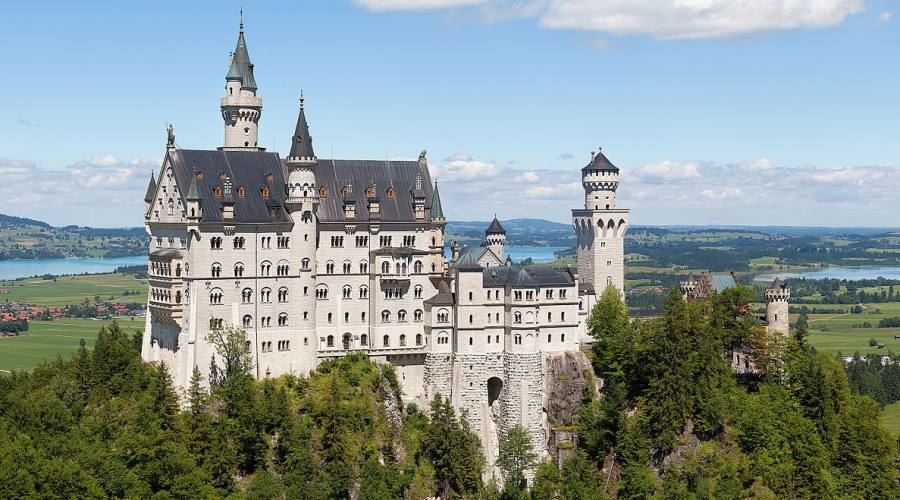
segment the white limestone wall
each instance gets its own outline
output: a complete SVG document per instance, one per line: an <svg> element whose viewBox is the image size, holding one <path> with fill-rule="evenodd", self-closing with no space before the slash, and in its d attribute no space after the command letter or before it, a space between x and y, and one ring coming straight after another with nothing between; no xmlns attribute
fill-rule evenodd
<svg viewBox="0 0 900 500"><path fill-rule="evenodd" d="M773 333L777 332L782 335L787 335L789 332L789 301L785 298L767 299L766 310L766 317L769 331Z"/></svg>
<svg viewBox="0 0 900 500"><path fill-rule="evenodd" d="M544 357L541 353L531 352L529 353L507 353L504 357L504 389L502 395L502 415L501 430L505 431L513 426L518 425L522 426L531 438L535 451L542 455L546 453L547 436L545 435L543 405L545 364Z"/></svg>

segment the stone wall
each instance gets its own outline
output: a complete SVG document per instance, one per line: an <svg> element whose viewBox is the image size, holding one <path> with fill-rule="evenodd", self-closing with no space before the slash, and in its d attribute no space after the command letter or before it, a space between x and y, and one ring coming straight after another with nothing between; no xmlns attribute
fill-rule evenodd
<svg viewBox="0 0 900 500"><path fill-rule="evenodd" d="M453 364L450 353L429 353L425 354L423 384L426 398L430 401L436 394L440 394L445 398L449 398L453 395L451 391L452 385L452 370Z"/></svg>
<svg viewBox="0 0 900 500"><path fill-rule="evenodd" d="M544 419L543 407L544 371L543 355L539 353L506 353L504 360L504 384L502 396L502 409L501 432L517 425L522 426L530 436L535 450L542 456L546 453L546 436L543 423Z"/></svg>

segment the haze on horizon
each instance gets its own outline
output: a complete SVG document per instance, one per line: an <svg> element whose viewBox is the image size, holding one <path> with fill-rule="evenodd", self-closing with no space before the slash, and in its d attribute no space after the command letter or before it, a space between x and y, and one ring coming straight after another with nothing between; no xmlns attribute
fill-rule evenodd
<svg viewBox="0 0 900 500"><path fill-rule="evenodd" d="M579 170L598 146L623 171L619 199L637 225L896 226L891 205L900 189L900 143L897 139L900 31L894 18L897 1L830 0L784 3L772 0L737 3L715 0L702 10L673 0L595 3L584 0L360 0L295 4L269 2L245 5L246 38L264 103L260 137L267 148L284 153L295 121L300 88L304 90L311 130L320 157L414 158L425 148L450 220L540 218L568 223L571 209L582 204ZM173 122L179 147L208 150L222 144L222 125L217 106L237 32L239 2L166 2L144 4L17 3L4 7L7 68L15 73L0 85L9 97L0 124L0 213L44 220L54 225L137 226L142 223L143 196L150 171L158 169L165 142L165 122Z"/></svg>

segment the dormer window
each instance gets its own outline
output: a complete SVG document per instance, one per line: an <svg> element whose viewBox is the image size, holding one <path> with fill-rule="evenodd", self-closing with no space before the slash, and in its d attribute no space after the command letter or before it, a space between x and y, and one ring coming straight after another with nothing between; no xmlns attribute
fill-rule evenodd
<svg viewBox="0 0 900 500"><path fill-rule="evenodd" d="M273 174L271 173L266 173L266 180L270 182L273 182Z"/></svg>
<svg viewBox="0 0 900 500"><path fill-rule="evenodd" d="M214 190L214 195L216 198L220 198L222 195L222 190L220 186L216 186Z"/></svg>
<svg viewBox="0 0 900 500"><path fill-rule="evenodd" d="M269 189L267 186L262 189L261 193L264 198L267 198L269 195Z"/></svg>
<svg viewBox="0 0 900 500"><path fill-rule="evenodd" d="M245 194L245 190L244 186L239 186L237 193L240 198L244 198L246 193Z"/></svg>
<svg viewBox="0 0 900 500"><path fill-rule="evenodd" d="M347 197L347 195L351 193L350 189L349 184L348 186L344 186L341 191L342 198L343 197Z"/></svg>
<svg viewBox="0 0 900 500"><path fill-rule="evenodd" d="M375 191L373 187L369 187L366 191L366 196L367 198L371 198L375 196Z"/></svg>
<svg viewBox="0 0 900 500"><path fill-rule="evenodd" d="M386 193L389 199L390 198L395 198L395 192L393 188L394 187L389 187Z"/></svg>
<svg viewBox="0 0 900 500"><path fill-rule="evenodd" d="M322 198L326 198L328 194L326 187L322 186L319 190L319 196Z"/></svg>

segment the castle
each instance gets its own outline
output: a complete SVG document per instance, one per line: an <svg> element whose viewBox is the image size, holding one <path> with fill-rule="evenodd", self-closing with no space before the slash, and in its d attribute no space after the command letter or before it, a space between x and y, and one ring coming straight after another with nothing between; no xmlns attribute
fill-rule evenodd
<svg viewBox="0 0 900 500"><path fill-rule="evenodd" d="M615 205L620 171L599 151L583 169L584 206L571 212L577 237L577 271L516 267L505 254L506 232L495 216L480 247L452 245L450 258L445 258L445 213L436 182L432 184L425 151L414 161L320 159L313 149L303 97L287 157L266 150L257 142L263 107L241 24L220 104L225 144L213 151L178 148L171 126L160 174L151 178L145 197L145 226L150 237L148 310L141 357L168 365L177 386L186 387L196 366L208 384L219 361L208 333L230 326L244 328L256 378L273 377L289 373L305 375L323 361L358 352L395 367L405 400L425 403L438 393L450 399L457 409L465 409L473 429L481 435L491 464L498 431L520 424L528 431L537 450L547 450L547 432L543 409L547 359L557 353L576 352L587 339L586 319L599 294L608 286L624 291L624 240L630 212Z"/></svg>

